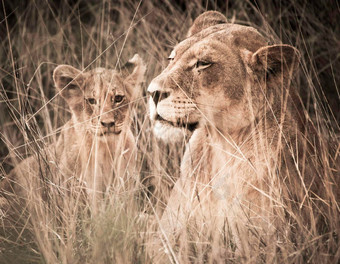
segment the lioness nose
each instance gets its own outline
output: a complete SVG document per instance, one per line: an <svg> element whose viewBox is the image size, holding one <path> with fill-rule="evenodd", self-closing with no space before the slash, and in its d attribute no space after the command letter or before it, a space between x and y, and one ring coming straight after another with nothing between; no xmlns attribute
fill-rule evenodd
<svg viewBox="0 0 340 264"><path fill-rule="evenodd" d="M170 93L169 92L165 92L155 91L150 93L156 106L157 106L158 103L162 100L168 97L169 97Z"/></svg>
<svg viewBox="0 0 340 264"><path fill-rule="evenodd" d="M109 128L115 125L115 122L101 122L101 125L107 128Z"/></svg>

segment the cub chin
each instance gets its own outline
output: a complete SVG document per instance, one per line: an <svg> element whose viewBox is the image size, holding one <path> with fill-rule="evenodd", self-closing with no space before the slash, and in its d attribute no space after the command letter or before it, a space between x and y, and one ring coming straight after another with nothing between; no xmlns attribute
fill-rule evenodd
<svg viewBox="0 0 340 264"><path fill-rule="evenodd" d="M36 148L32 156L21 161L2 182L1 191L2 195L8 198L13 198L20 202L25 204L40 200L46 201L53 197L68 193L75 187L79 188L94 202L103 198L106 192L112 188L119 190L125 190L131 182L135 165L135 141L130 128L130 113L132 103L137 99L146 68L141 58L136 54L121 71L99 68L88 71L81 71L69 65L60 65L54 70L53 78L58 94L62 96L70 108L72 117L61 129L61 133L56 143L42 149Z"/></svg>

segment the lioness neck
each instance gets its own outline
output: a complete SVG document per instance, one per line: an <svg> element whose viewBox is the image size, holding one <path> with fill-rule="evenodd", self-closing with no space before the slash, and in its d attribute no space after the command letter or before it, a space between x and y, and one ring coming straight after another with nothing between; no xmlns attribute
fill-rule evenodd
<svg viewBox="0 0 340 264"><path fill-rule="evenodd" d="M229 168L235 168L241 164L245 164L239 168L247 170L258 170L257 166L261 167L264 160L273 160L273 164L280 152L285 146L284 142L279 141L289 140L287 137L289 131L296 131L298 123L292 120L292 111L287 111L284 116L273 118L273 113L266 113L262 119L258 119L246 126L232 132L207 125L203 127L196 129L194 133L187 144L181 168L182 174L192 176L199 175L201 182L209 182L214 174L214 168L223 168L226 166ZM215 164L210 164L213 159ZM289 124L286 120L290 120ZM218 160L219 164L216 164ZM252 175L252 173L247 174Z"/></svg>

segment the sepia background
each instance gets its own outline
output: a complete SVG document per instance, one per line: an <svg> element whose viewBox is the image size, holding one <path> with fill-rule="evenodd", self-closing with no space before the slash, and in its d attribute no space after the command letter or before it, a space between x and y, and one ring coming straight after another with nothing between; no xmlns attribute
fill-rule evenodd
<svg viewBox="0 0 340 264"><path fill-rule="evenodd" d="M340 62L340 7L338 1L277 0L269 1L233 1L185 0L167 1L145 0L141 1L123 0L106 1L84 0L73 1L25 0L19 1L1 0L0 7L0 176L5 177L17 161L55 142L61 130L57 129L69 119L70 114L66 104L56 92L52 78L53 69L60 64L68 64L82 70L103 67L118 69L137 52L147 64L146 80L143 89L143 95L136 104L132 125L137 141L139 153L138 167L142 184L139 199L143 213L154 209L161 210L174 182L178 177L185 141L168 146L154 138L147 115L147 99L145 90L148 84L167 64L167 57L174 46L184 38L193 20L205 10L218 10L228 17L229 22L252 26L271 38L298 48L302 56L297 82L300 96L310 117L330 139L338 144L340 112L339 76ZM136 221L137 212L122 212L123 205L108 212L91 222L93 229L85 230L70 247L74 252L73 262L93 263L94 259L104 263L118 262L147 263L147 257L143 249L144 238L142 234L148 227ZM11 230L3 228L0 233L0 263L48 263L52 261L63 263L64 242L46 241L42 243L51 243L51 252L43 251L41 243L35 237L35 231L25 224L17 224ZM63 241L57 229L55 239ZM106 232L117 226L117 233Z"/></svg>

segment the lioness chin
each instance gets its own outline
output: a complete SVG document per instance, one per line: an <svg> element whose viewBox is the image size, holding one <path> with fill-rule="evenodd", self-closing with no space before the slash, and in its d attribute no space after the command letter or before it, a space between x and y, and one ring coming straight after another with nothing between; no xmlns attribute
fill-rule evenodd
<svg viewBox="0 0 340 264"><path fill-rule="evenodd" d="M306 120L292 84L293 76L297 69L299 60L299 53L293 46L280 44L272 45L255 28L234 24L230 24L221 13L209 11L202 14L194 22L186 38L175 47L169 57L169 65L148 85L150 116L155 125L155 133L161 138L186 129L193 133L187 145L181 165L181 176L175 185L159 224L159 231L149 243L149 252L156 262L166 262L170 259L185 262L220 262L237 257L251 263L260 261L274 263L279 251L287 261L298 248L298 237L302 234L310 239L317 238L322 232L323 213L329 209L333 193L327 194L326 190L335 186L330 178L323 179L324 173L315 156L314 133L306 127Z"/></svg>

